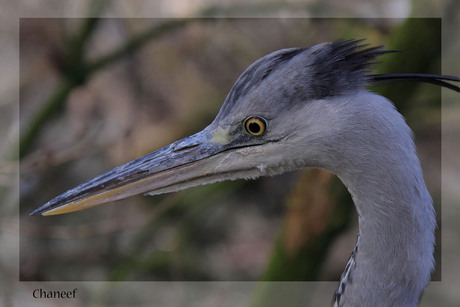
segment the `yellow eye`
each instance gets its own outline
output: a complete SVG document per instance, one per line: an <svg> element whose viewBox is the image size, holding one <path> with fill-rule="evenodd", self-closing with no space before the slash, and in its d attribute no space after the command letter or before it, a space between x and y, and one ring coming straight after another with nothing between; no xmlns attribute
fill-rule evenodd
<svg viewBox="0 0 460 307"><path fill-rule="evenodd" d="M251 134L255 136L259 136L263 134L266 130L267 126L265 119L261 117L248 117L244 122L244 126L246 131Z"/></svg>

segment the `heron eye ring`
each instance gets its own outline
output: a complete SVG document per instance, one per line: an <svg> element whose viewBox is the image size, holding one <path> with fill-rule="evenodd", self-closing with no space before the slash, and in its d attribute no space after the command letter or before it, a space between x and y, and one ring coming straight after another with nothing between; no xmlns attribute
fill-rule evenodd
<svg viewBox="0 0 460 307"><path fill-rule="evenodd" d="M266 120L264 118L257 116L247 118L244 122L244 126L246 131L252 135L256 136L260 136L265 133L267 126Z"/></svg>

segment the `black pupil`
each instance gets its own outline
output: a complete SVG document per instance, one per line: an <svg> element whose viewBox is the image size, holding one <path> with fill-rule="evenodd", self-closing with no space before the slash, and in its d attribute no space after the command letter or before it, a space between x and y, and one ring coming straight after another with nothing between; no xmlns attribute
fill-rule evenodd
<svg viewBox="0 0 460 307"><path fill-rule="evenodd" d="M259 124L254 122L253 122L249 124L249 127L248 127L251 132L256 134L260 132L261 128Z"/></svg>

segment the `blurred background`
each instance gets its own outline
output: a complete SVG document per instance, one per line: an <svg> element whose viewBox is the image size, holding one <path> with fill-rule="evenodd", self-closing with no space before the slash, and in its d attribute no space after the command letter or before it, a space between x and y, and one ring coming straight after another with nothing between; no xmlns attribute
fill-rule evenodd
<svg viewBox="0 0 460 307"><path fill-rule="evenodd" d="M242 4L198 3L153 5L140 2L126 6L117 1L83 1L75 6L50 9L22 5L20 9L26 12L17 23L18 84L8 88L4 81L3 131L1 175L2 227L0 240L4 254L0 263L4 291L0 293L4 305L59 304L50 300L34 301L30 293L37 287L51 289L79 288L81 295L69 303L77 305L120 305L191 306L239 305L278 306L328 305L356 240L357 220L349 195L337 179L326 171L308 170L250 181L224 182L161 196L140 196L75 213L49 217L28 216L29 212L62 192L109 169L143 155L202 129L213 120L232 85L247 66L265 54L282 48L311 45L340 39L367 38L367 43L405 52L383 56L376 67L377 72L418 72L460 75L459 62L451 60L460 43L453 26L458 20L458 5L453 1L426 2L423 8L406 1L390 1L391 5L352 3L349 13L336 16L369 18L322 18L331 4L301 3ZM458 202L459 167L456 157L460 106L454 94L434 86L404 82L371 88L394 101L413 129L428 188L433 197L438 215L437 267L421 305L430 306L441 301L447 306L455 306L459 299L455 281L445 282L457 269L459 231L452 222L460 216ZM185 17L202 18L119 18L145 16L144 12L157 10ZM19 91L19 109L15 103L10 91ZM10 3L4 7L16 12L18 8ZM344 12L340 5L332 5L339 12ZM15 221L19 203L19 224ZM409 18L426 16L443 18ZM14 235L20 229L20 240Z"/></svg>

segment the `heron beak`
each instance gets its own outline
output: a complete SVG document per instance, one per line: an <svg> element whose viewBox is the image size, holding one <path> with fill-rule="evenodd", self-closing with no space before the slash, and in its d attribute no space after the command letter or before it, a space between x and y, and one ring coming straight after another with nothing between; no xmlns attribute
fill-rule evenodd
<svg viewBox="0 0 460 307"><path fill-rule="evenodd" d="M206 129L198 133L175 142L163 148L113 169L82 184L56 197L34 211L29 215L54 215L76 211L126 198L134 195L147 193L153 195L176 191L197 185L230 179L245 177L255 177L259 176L257 167L240 165L239 156L249 154L245 151L254 151L254 147L241 145L241 143L229 140L227 131L220 127L216 130Z"/></svg>

